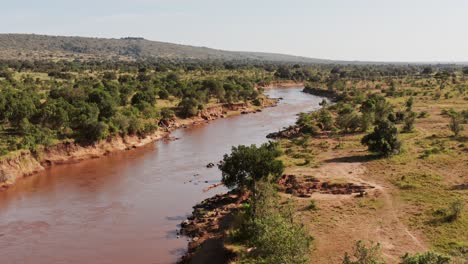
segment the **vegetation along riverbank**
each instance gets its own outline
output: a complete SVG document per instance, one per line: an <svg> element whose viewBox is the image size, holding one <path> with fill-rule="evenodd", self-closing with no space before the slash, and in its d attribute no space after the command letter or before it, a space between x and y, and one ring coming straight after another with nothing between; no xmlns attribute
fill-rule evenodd
<svg viewBox="0 0 468 264"><path fill-rule="evenodd" d="M264 78L252 76L264 71L243 69L236 70L206 69L188 70L173 64L122 64L119 69L114 69L104 63L83 65L67 62L56 63L48 62L23 62L9 61L4 63L1 71L0 118L1 122L0 157L0 182L3 187L11 185L20 177L32 174L52 165L75 162L86 159L99 157L117 151L138 147L168 136L171 131L177 128L206 122L231 115L261 111L261 108L275 105L276 101L265 97L260 90L275 77ZM281 86L281 80L276 83ZM156 67L168 67L162 69Z"/></svg>

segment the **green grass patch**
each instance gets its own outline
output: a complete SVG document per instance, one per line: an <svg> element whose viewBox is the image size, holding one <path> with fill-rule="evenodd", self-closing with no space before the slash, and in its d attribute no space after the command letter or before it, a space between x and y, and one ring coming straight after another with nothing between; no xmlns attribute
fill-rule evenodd
<svg viewBox="0 0 468 264"><path fill-rule="evenodd" d="M463 257L468 257L468 231L468 216L466 212L461 212L457 219L449 220L450 212L452 205L458 201L466 201L467 195L467 190L452 190L442 181L442 177L434 174L430 174L422 172L412 172L391 181L401 190L400 194L402 199L407 202L416 209L409 218L410 224L413 228L421 230L430 241L434 250L454 256Z"/></svg>

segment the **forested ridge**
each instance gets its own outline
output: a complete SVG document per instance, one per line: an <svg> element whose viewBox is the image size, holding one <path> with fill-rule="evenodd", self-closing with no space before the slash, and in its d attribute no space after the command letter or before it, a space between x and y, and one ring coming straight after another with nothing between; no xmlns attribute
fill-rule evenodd
<svg viewBox="0 0 468 264"><path fill-rule="evenodd" d="M118 60L131 61L146 59L198 60L247 61L296 62L309 63L328 63L332 61L280 54L255 52L226 51L222 50L163 42L146 40L140 37L127 37L107 39L103 38L76 37L54 36L27 34L0 34L0 59L53 60L63 59L68 60L80 59L83 60L91 60L100 59L118 61Z"/></svg>

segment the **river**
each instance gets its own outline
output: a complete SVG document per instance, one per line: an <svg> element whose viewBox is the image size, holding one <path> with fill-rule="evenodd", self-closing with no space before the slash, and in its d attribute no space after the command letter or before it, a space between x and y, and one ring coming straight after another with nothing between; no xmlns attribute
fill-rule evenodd
<svg viewBox="0 0 468 264"><path fill-rule="evenodd" d="M321 98L301 92L301 88L267 89L269 97L283 98L277 107L268 108L259 113L237 116L216 120L207 124L176 130L171 134L179 140L167 142L160 141L141 148L112 154L102 158L84 161L79 163L52 167L41 173L20 180L10 189L0 192L0 263L48 263L175 263L186 250L187 239L176 235L178 225L192 210L193 205L206 198L225 191L222 186L203 193L204 188L220 180L220 171L216 168L206 168L206 164L212 162L216 164L234 145L258 144L267 141L265 135L295 123L297 113L318 109Z"/></svg>

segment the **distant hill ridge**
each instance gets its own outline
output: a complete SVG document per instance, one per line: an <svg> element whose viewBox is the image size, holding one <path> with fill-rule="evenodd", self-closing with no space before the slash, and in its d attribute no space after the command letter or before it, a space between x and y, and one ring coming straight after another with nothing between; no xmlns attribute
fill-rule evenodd
<svg viewBox="0 0 468 264"><path fill-rule="evenodd" d="M139 37L124 37L120 39L95 38L85 37L54 36L30 34L0 34L0 59L19 59L34 60L57 59L99 59L122 60L131 60L155 58L160 59L184 59L207 60L224 60L228 61L239 60L253 60L279 62L314 63L333 63L333 61L281 54L254 52L247 52L227 51L214 49L203 47L199 47L147 40Z"/></svg>

